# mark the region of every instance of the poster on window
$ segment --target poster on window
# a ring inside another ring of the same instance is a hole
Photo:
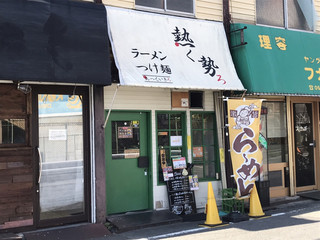
[[[229,126],[230,148],[231,157],[235,179],[237,186],[237,193],[240,197],[249,195],[254,186],[256,180],[262,167],[262,153],[259,147],[259,140],[260,120],[261,106],[262,100],[258,99],[251,99],[249,100],[228,100],[228,112]]]
[[[173,170],[171,166],[169,166],[164,168],[163,169],[163,173],[164,181],[167,181],[171,178],[173,178]]]
[[[41,94],[39,95],[38,96],[38,102],[39,114],[40,116],[57,115],[63,114],[65,117],[66,113],[68,115],[81,115],[82,113],[82,97],[73,95],[72,96],[68,95],[46,94]]]
[[[133,131],[132,127],[118,127],[118,137],[119,139],[128,138],[133,138]]]
[[[178,146],[182,146],[182,136],[171,136],[170,139],[170,145],[171,147]]]
[[[182,157],[178,158],[172,159],[173,167],[175,169],[182,169],[186,168],[186,161],[185,157]]]
[[[199,190],[199,185],[198,176],[196,175],[189,175],[189,180],[190,190]]]
[[[203,147],[193,147],[193,157],[196,158],[202,158],[203,156]]]

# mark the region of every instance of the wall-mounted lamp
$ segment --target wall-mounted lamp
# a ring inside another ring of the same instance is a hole
[[[17,87],[17,91],[18,90],[24,93],[25,94],[26,94],[30,93],[32,89],[30,88],[32,87],[27,84],[24,84],[18,83]]]

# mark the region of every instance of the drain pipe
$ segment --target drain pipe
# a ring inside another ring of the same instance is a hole
[[[94,91],[92,83],[89,88],[90,90],[90,103],[89,107],[90,115],[89,113],[90,119],[90,136],[91,142],[90,140],[91,156],[91,160],[90,158],[91,164],[91,221],[92,223],[96,223],[96,187],[95,183],[96,178],[95,169],[95,147],[94,149],[95,143],[95,135],[94,131],[95,127],[94,108]]]
[[[230,24],[231,20],[230,7],[229,0],[223,0],[223,23],[226,34],[226,36],[228,41],[229,49],[230,47]]]
[[[220,164],[221,168],[221,177],[223,189],[229,186],[233,186],[233,178],[229,176],[233,173],[230,156],[229,152],[221,150],[221,154],[224,154],[224,162]],[[229,50],[231,45],[230,36],[230,25],[231,21],[230,8],[229,0],[223,0],[223,23],[227,40],[228,42]],[[226,118],[227,113],[224,101],[222,101],[222,105],[220,109],[221,112],[223,112],[221,123],[223,127],[225,126],[227,117]],[[228,138],[230,138],[225,135],[226,134],[225,130],[227,129],[223,128],[223,142],[222,146],[224,146],[224,149],[229,149],[229,142]],[[229,171],[231,171],[231,174],[229,174]],[[217,98],[216,101],[218,100]]]

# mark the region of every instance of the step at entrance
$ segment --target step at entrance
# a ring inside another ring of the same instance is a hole
[[[107,221],[117,228],[114,230],[118,232],[123,232],[136,229],[141,228],[156,226],[165,224],[169,224],[175,222],[183,221],[183,218],[179,216],[174,214],[167,210],[160,211],[155,211],[139,212],[129,213],[117,215],[112,215],[107,217]]]

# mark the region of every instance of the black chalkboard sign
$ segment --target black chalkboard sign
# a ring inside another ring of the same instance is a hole
[[[182,170],[175,170],[173,174],[174,176],[167,181],[167,187],[169,203],[170,211],[178,215],[186,215],[194,213],[196,213],[196,204],[195,202],[194,191],[190,191],[189,180],[188,176],[183,176],[182,174]]]
[[[189,185],[189,181],[188,176],[180,176],[180,177],[172,179],[167,182],[168,191],[171,192],[181,191],[188,190],[190,189]]]

